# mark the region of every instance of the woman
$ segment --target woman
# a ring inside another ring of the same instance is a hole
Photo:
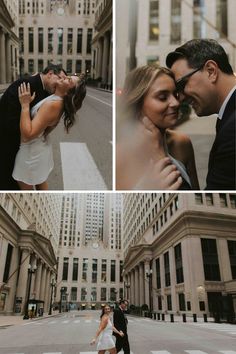
[[[59,79],[56,85],[55,93],[41,101],[32,108],[30,113],[30,104],[35,96],[35,92],[31,97],[30,85],[25,83],[21,84],[18,90],[19,99],[21,104],[21,112],[20,123],[21,141],[20,148],[16,156],[14,169],[12,176],[18,183],[21,190],[48,190],[47,179],[53,168],[53,162],[52,147],[48,135],[57,125],[62,116],[65,128],[67,132],[74,122],[76,112],[81,108],[84,97],[85,98],[86,92],[84,76],[79,77],[74,75],[70,77],[66,77]]]
[[[94,344],[99,337],[97,346],[98,354],[103,354],[107,351],[111,354],[116,354],[117,352],[116,350],[114,341],[112,337],[112,332],[114,332],[121,336],[123,336],[124,335],[122,331],[119,331],[112,325],[110,317],[111,312],[111,308],[109,305],[105,305],[102,310],[102,313],[100,317],[101,321],[100,320],[100,325],[96,334],[95,339],[94,337],[90,344]]]
[[[178,112],[180,104],[177,96],[174,78],[173,74],[167,69],[158,67],[154,65],[140,67],[130,72],[126,79],[120,103],[120,111],[117,129],[118,133],[117,142],[117,185],[117,189],[147,189],[152,190],[159,189],[166,189],[170,190],[181,189],[199,189],[193,150],[191,142],[188,137],[173,130],[178,118]]]

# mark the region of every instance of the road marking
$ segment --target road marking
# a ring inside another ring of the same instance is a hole
[[[54,353],[51,352],[49,353],[42,353],[45,354],[63,354],[60,352],[52,352]]]
[[[80,352],[80,354],[97,354],[97,350],[96,352]]]
[[[80,320],[75,320],[74,323],[80,323]]]
[[[60,143],[60,147],[62,164],[62,169],[64,190],[107,190],[105,183],[90,153],[85,143]]]
[[[54,324],[58,322],[56,321],[52,321],[48,322],[48,324]]]
[[[160,351],[151,351],[151,354],[172,354],[168,351],[162,350]]]
[[[190,354],[206,354],[208,353],[198,350],[186,350],[184,351]]]
[[[86,96],[94,99],[98,101],[111,107],[112,107],[112,104],[106,102],[99,99],[94,96],[89,95],[87,94]]]
[[[69,322],[69,320],[66,320],[61,322],[64,324],[70,323]]]
[[[91,323],[91,320],[85,320],[85,323]]]
[[[236,354],[236,351],[219,351],[220,353],[227,354]]]

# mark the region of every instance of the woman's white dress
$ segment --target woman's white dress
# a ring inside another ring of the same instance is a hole
[[[106,327],[102,332],[99,337],[98,343],[97,346],[97,350],[103,350],[110,349],[115,347],[115,343],[112,337],[112,327],[113,327],[110,319],[108,319],[108,322]]]
[[[12,176],[15,180],[23,182],[30,185],[35,185],[40,184],[47,180],[48,177],[54,166],[52,147],[49,136],[44,137],[44,132],[37,137],[27,142],[21,142],[19,150],[16,156],[14,168]],[[46,98],[42,100],[32,107],[31,114],[30,112],[32,120],[37,113],[42,104],[46,101],[51,101],[62,100],[62,98],[55,95],[51,95]]]

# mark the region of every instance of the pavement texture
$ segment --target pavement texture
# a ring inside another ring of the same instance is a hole
[[[36,317],[32,319],[25,320],[23,319],[23,315],[19,315],[11,316],[0,315],[0,327],[7,327],[9,326],[22,324],[31,321],[36,321],[41,320],[45,318],[49,318],[59,316],[61,316],[62,315],[57,312],[55,312],[50,315],[45,314],[44,316]]]

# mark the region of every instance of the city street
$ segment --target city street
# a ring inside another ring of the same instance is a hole
[[[59,315],[55,317],[29,321],[23,321],[13,326],[8,327],[0,326],[0,354],[97,354],[96,347],[88,345],[98,328],[100,311],[75,311],[67,314]],[[226,354],[236,354],[235,344],[236,332],[236,326],[228,324],[216,324],[212,322],[207,323],[201,322],[193,323],[191,319],[186,324],[179,321],[174,323],[157,321],[145,318],[141,318],[128,316],[129,323],[128,327],[131,349],[132,354],[215,354],[219,353]]]
[[[54,163],[54,169],[49,177],[49,190],[101,190],[112,189],[112,93],[87,87],[87,95],[84,101],[82,108],[77,115],[77,121],[68,134],[64,131],[63,122],[59,124],[51,135],[51,140],[53,145]]]

